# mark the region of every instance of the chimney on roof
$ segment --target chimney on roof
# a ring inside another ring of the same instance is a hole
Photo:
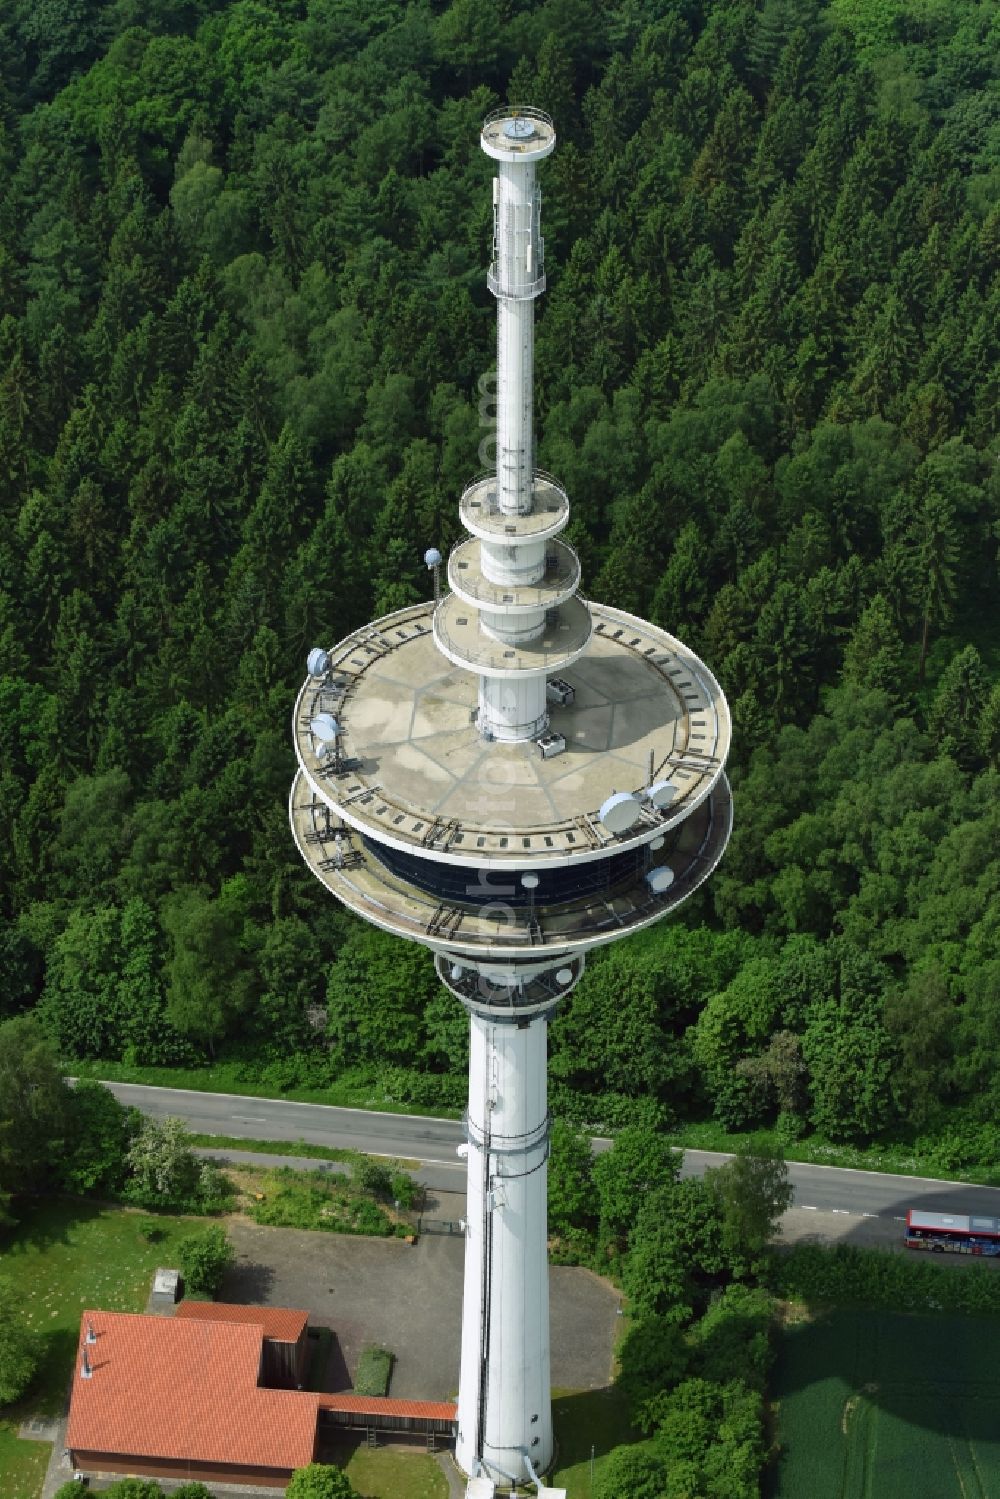
[[[88,1379],[92,1377],[92,1369],[90,1364],[86,1346],[83,1347],[82,1360],[80,1372],[81,1378]]]
[[[97,1340],[96,1334],[92,1323],[88,1318],[87,1325],[87,1330],[85,1340],[86,1344],[93,1345]]]

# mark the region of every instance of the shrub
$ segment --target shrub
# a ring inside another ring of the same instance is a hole
[[[226,1270],[235,1261],[235,1253],[222,1225],[213,1225],[204,1231],[187,1236],[179,1242],[177,1252],[186,1287],[191,1291],[215,1296],[219,1290]]]
[[[125,1194],[142,1206],[187,1207],[198,1197],[199,1163],[187,1143],[189,1134],[186,1124],[178,1118],[168,1117],[161,1121],[145,1118],[126,1155],[132,1175]]]
[[[367,1155],[360,1155],[352,1161],[352,1178],[357,1187],[373,1196],[385,1199],[390,1199],[392,1178],[388,1167],[379,1161]]]
[[[631,1446],[620,1446],[613,1449],[603,1466],[597,1489],[597,1499],[663,1499],[667,1471],[666,1464],[650,1443]]]
[[[398,1171],[392,1174],[390,1182],[390,1193],[394,1202],[404,1209],[411,1209],[417,1204],[422,1195],[422,1187],[406,1171]]]
[[[360,1499],[345,1473],[332,1465],[313,1463],[294,1472],[286,1490],[286,1499]]]
[[[363,1350],[359,1359],[354,1385],[354,1389],[357,1394],[371,1396],[383,1396],[387,1394],[393,1359],[393,1355],[386,1349],[376,1346],[369,1346]]]

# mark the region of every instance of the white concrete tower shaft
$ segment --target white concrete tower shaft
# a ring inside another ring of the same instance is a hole
[[[490,1477],[502,1483],[506,1476],[526,1479],[525,1455],[540,1472],[550,1465],[553,1455],[550,1389],[550,1349],[547,1247],[547,1165],[549,1130],[546,1093],[547,1019],[537,1018],[523,1028],[472,1012],[467,1125],[468,1163],[464,1295],[456,1457],[462,1470],[473,1474],[481,1462]]]

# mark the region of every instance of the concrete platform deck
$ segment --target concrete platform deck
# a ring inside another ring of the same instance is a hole
[[[501,609],[506,614],[556,607],[574,594],[579,586],[581,569],[579,559],[574,549],[565,542],[554,540],[547,544],[545,574],[536,584],[495,584],[484,575],[481,557],[481,540],[472,537],[455,547],[448,558],[448,581],[454,593],[474,607]]]
[[[300,853],[316,877],[352,911],[391,933],[419,940],[439,952],[507,963],[516,960],[541,960],[551,953],[559,958],[616,939],[664,917],[688,898],[715,869],[727,845],[732,823],[732,805],[728,783],[723,775],[693,813],[666,836],[655,862],[669,865],[675,879],[667,890],[654,894],[641,876],[629,879],[602,893],[592,894],[555,906],[516,907],[503,902],[503,887],[497,890],[497,900],[487,906],[443,901],[391,872],[349,827],[328,815],[328,807],[314,798],[301,771],[293,785],[290,803],[291,825]],[[516,848],[511,854],[524,869],[528,856]]]
[[[730,740],[729,708],[714,677],[688,648],[662,630],[602,605],[590,605],[595,629],[585,654],[563,673],[577,694],[572,707],[551,707],[551,727],[566,737],[566,753],[543,760],[535,743],[486,743],[471,718],[478,702],[475,676],[443,659],[430,633],[434,606],[430,603],[409,609],[356,633],[334,648],[327,682],[307,681],[296,704],[294,729],[297,757],[313,797],[352,826],[398,848],[464,864],[536,866],[597,857],[644,842],[677,824],[709,793],[721,775]],[[678,788],[672,804],[658,811],[648,807],[634,830],[615,838],[600,823],[597,810],[613,791],[638,791],[655,779],[668,779]],[[342,762],[352,767],[339,775],[308,727],[319,711],[334,712],[342,728]]]
[[[562,673],[586,650],[593,629],[589,608],[579,596],[568,598],[550,613],[543,633],[534,639],[509,644],[488,635],[481,629],[479,612],[453,594],[443,599],[434,616],[433,631],[438,647],[455,664],[482,675],[513,677],[523,672]]]
[[[569,501],[566,492],[553,476],[536,470],[533,478],[531,511],[524,514],[510,514],[499,510],[496,474],[487,475],[471,483],[461,496],[459,508],[460,519],[464,528],[474,536],[493,541],[542,540],[555,535],[565,527],[569,519]]]

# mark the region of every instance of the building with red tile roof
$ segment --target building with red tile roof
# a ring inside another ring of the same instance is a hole
[[[307,1346],[307,1313],[288,1309],[236,1306],[214,1303],[182,1303],[173,1318],[93,1311],[83,1313],[65,1442],[75,1468],[85,1471],[284,1487],[295,1469],[314,1460],[321,1426],[449,1437],[454,1434],[455,1406],[451,1403],[364,1397],[349,1392],[330,1394],[267,1387],[268,1349],[284,1349],[298,1361]]]

